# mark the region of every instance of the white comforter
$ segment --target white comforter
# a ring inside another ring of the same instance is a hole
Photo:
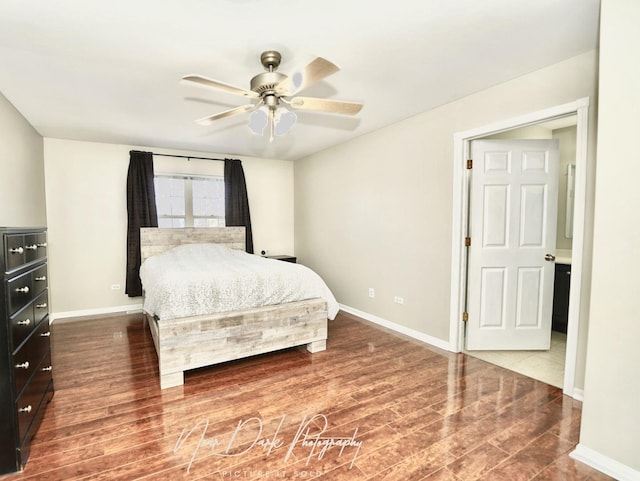
[[[162,320],[266,306],[320,297],[327,301],[329,319],[334,319],[339,308],[335,298],[320,276],[305,266],[261,257],[214,244],[193,244],[178,246],[144,261],[140,269],[140,275],[145,293],[144,310]]]

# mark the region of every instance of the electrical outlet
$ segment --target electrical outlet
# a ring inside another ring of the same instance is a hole
[[[369,288],[368,290],[368,294],[369,298],[375,298],[375,293],[374,288]]]
[[[404,299],[402,297],[396,296],[394,298],[394,303],[400,304],[404,304]]]
[[[111,290],[119,290],[121,289],[121,285],[119,284],[112,284],[111,286]]]

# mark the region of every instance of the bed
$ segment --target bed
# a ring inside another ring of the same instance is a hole
[[[224,305],[213,312],[199,302],[203,295],[192,296],[191,301],[182,304],[195,306],[195,312],[186,311],[183,307],[172,308],[172,301],[162,304],[162,299],[171,297],[172,288],[187,283],[182,281],[170,285],[154,297],[155,284],[160,284],[158,270],[160,259],[169,256],[186,256],[185,252],[190,250],[212,252],[231,249],[236,254],[262,263],[254,269],[261,270],[265,264],[281,270],[290,263],[277,260],[265,259],[244,253],[245,227],[220,227],[216,228],[141,228],[141,275],[144,292],[144,314],[153,338],[158,358],[161,389],[183,385],[185,371],[286,348],[305,345],[310,353],[326,350],[327,320],[336,316],[337,304],[327,287],[320,295],[300,300],[291,300],[287,297],[275,304],[274,298],[268,298],[269,305],[248,307],[244,306],[227,311]],[[293,264],[288,267],[304,271],[304,266]],[[195,285],[199,274],[194,273],[190,282]]]

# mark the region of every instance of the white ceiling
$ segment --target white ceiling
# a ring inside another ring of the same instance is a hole
[[[103,2],[87,0],[0,0],[0,91],[44,137],[48,137],[284,159],[296,159],[597,47],[599,0],[238,0],[114,0]],[[301,95],[362,102],[365,108],[355,117],[297,111],[298,121],[290,133],[272,142],[249,132],[247,113],[221,120],[205,128],[192,120],[245,104],[245,98],[227,93],[188,86],[179,81],[182,76],[195,73],[248,89],[250,77],[263,71],[259,57],[262,50],[277,49],[284,55],[279,71],[289,74],[319,55],[337,64],[342,70],[304,91]]]

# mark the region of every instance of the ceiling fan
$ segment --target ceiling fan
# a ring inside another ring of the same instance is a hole
[[[270,141],[277,135],[284,135],[295,123],[297,116],[288,109],[314,111],[350,115],[355,115],[360,111],[363,105],[359,103],[311,97],[294,96],[299,92],[340,70],[335,64],[321,57],[315,58],[300,71],[290,76],[276,71],[281,62],[281,54],[273,49],[262,53],[260,59],[266,71],[253,77],[250,82],[250,90],[244,89],[199,75],[188,75],[183,77],[184,81],[195,85],[218,89],[257,101],[196,120],[200,125],[209,125],[220,119],[251,111],[249,126],[252,132],[262,135],[266,126],[269,125]]]

